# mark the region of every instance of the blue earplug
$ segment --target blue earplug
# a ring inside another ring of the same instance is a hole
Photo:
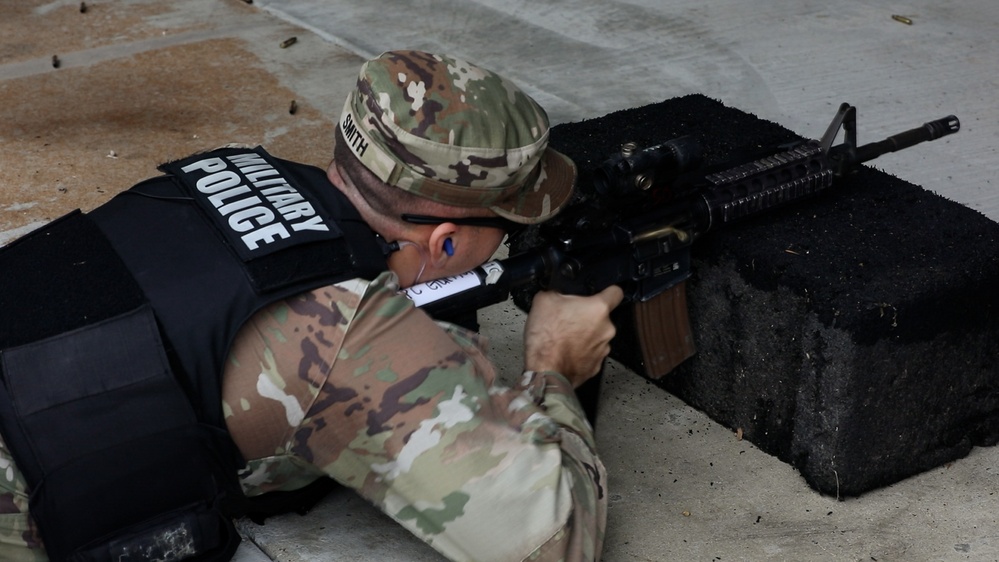
[[[444,242],[443,246],[445,253],[449,256],[454,256],[454,250],[452,240],[448,237]]]

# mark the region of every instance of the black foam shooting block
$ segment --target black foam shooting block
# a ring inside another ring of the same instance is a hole
[[[796,467],[815,490],[842,497],[857,495],[964,456],[974,446],[994,445],[999,439],[999,251],[999,225],[975,211],[866,165],[817,197],[710,233],[694,245],[693,274],[687,285],[697,355],[656,383],[735,431],[765,451]],[[625,140],[650,145],[683,135],[693,135],[704,148],[707,165],[798,139],[792,131],[696,94],[552,129],[552,144],[578,162],[582,187],[592,180],[590,172]],[[898,130],[872,132],[864,128],[863,108],[858,108],[858,130],[861,141],[879,140],[943,115],[930,115],[911,123],[911,115],[900,115]],[[641,373],[641,359],[618,352],[612,356]],[[932,155],[935,143],[949,142],[946,138],[909,148]]]

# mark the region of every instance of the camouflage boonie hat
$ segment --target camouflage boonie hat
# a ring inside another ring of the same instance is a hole
[[[549,121],[543,109],[512,82],[492,72],[456,58],[415,51],[391,51],[367,62],[361,69],[355,90],[348,96],[338,127],[357,158],[382,181],[433,201],[455,206],[488,208],[500,216],[525,225],[541,222],[556,214],[571,197],[577,170],[570,159],[548,147]]]

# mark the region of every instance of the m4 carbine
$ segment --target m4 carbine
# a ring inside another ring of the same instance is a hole
[[[844,102],[821,139],[801,141],[774,149],[770,154],[710,171],[700,170],[700,147],[687,136],[643,149],[628,145],[593,172],[593,187],[551,221],[514,234],[510,258],[489,262],[467,273],[410,287],[403,292],[436,319],[452,319],[507,299],[513,291],[553,290],[569,294],[591,295],[612,284],[621,286],[634,309],[628,315],[641,352],[644,375],[658,379],[695,353],[688,315],[684,282],[690,275],[690,246],[708,231],[818,194],[863,164],[880,156],[957,132],[961,125],[953,114],[871,144],[856,146],[856,109]],[[832,146],[841,128],[844,132],[844,143]]]

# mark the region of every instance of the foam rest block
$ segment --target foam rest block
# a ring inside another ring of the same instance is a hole
[[[820,196],[708,234],[693,249],[693,277],[686,283],[697,355],[656,383],[735,431],[765,451],[796,467],[813,488],[829,495],[854,496],[965,456],[973,446],[999,442],[999,225],[978,212],[877,170],[876,159]],[[708,165],[801,138],[787,129],[697,94],[553,128],[552,145],[578,162],[582,190],[592,181],[590,171],[628,140],[648,146],[689,133],[702,144]],[[900,116],[897,130],[871,131],[864,128],[863,108],[858,108],[858,135],[862,143],[879,140],[943,115]],[[641,374],[641,358],[611,354]],[[942,139],[907,149],[932,153]]]

